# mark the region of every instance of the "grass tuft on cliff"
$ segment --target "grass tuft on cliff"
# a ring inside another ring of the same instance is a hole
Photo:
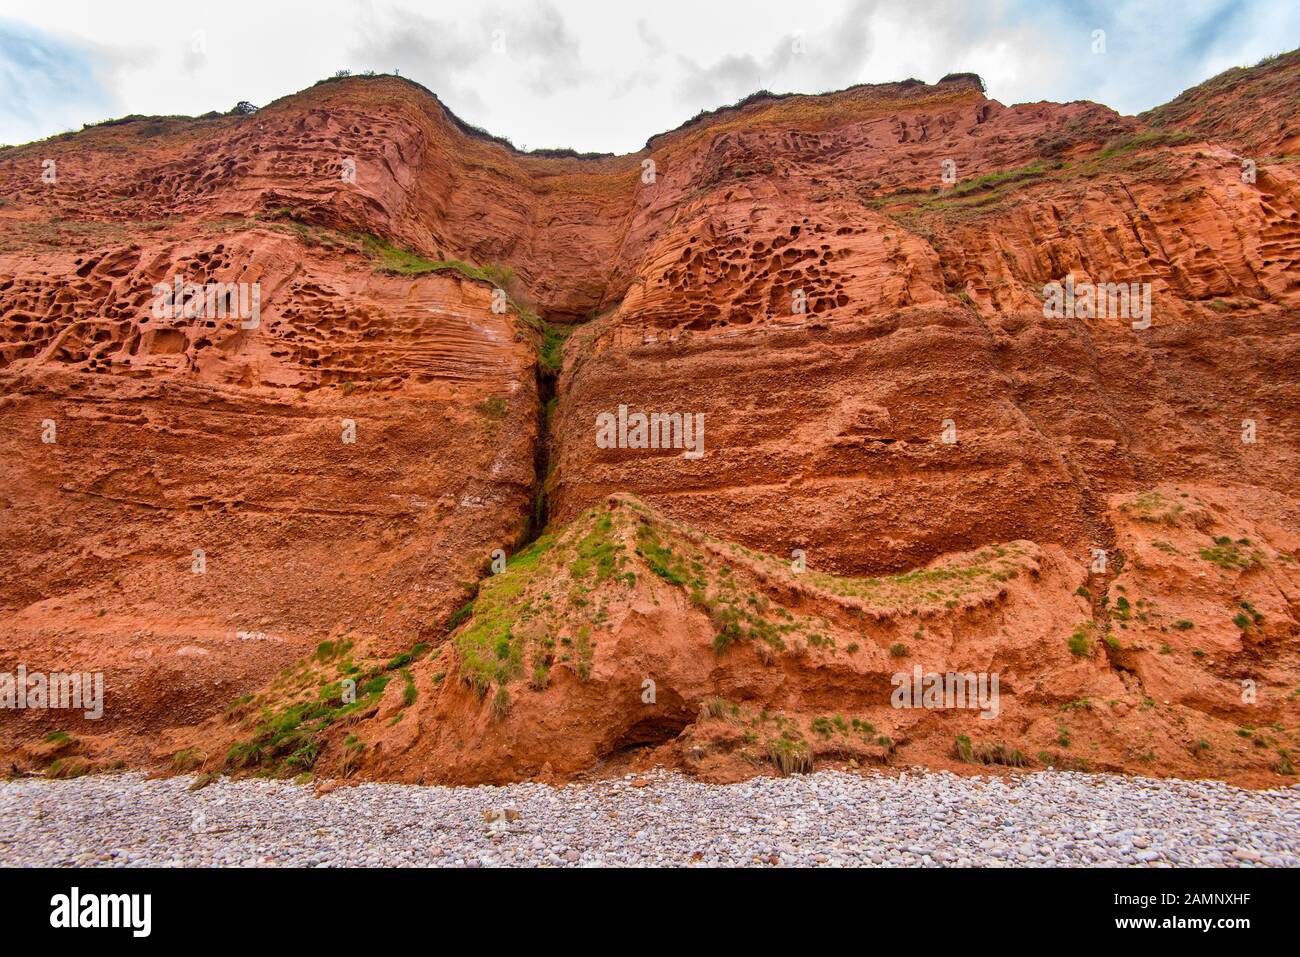
[[[421,643],[390,659],[355,662],[351,640],[323,641],[313,655],[282,671],[268,689],[254,698],[241,698],[225,711],[227,719],[238,723],[242,735],[229,746],[220,768],[226,771],[281,777],[309,773],[329,743],[329,729],[373,712],[393,676],[403,679],[402,708],[410,707],[418,696],[408,664],[429,652],[431,646]],[[174,770],[194,770],[200,765],[186,749],[173,756]],[[364,746],[348,745],[353,764]]]

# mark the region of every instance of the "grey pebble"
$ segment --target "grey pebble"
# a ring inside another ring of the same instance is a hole
[[[811,866],[1300,866],[1300,788],[1248,791],[1211,781],[1153,780],[1057,771],[1018,774],[1005,780],[912,770],[905,774],[824,772],[787,778],[764,777],[733,785],[712,785],[662,770],[648,774],[643,789],[624,778],[558,788],[529,782],[499,787],[435,787],[366,783],[317,795],[312,787],[271,780],[219,780],[195,792],[188,777],[149,780],[137,773],[90,776],[68,780],[20,779],[0,782],[0,862],[9,866],[283,866],[328,867],[405,865],[446,867]],[[519,811],[519,819],[484,827],[484,812],[505,807]]]

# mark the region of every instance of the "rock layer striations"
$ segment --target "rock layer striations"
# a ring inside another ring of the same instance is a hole
[[[390,77],[331,80],[245,116],[125,119],[0,153],[0,668],[104,673],[105,715],[95,722],[53,708],[3,711],[0,739],[12,768],[87,769],[121,763],[466,782],[555,776],[660,761],[720,779],[840,762],[1077,767],[1278,782],[1300,742],[1300,505],[1296,490],[1300,279],[1299,54],[1217,78],[1138,118],[1088,103],[1000,105],[972,77],[860,87],[821,96],[757,96],[686,123],[626,157],[521,152],[462,123],[418,85]],[[897,674],[998,675],[1001,702],[991,719],[968,708],[894,707]],[[177,285],[232,291],[225,307],[159,308]],[[634,416],[662,416],[642,443]],[[606,442],[599,422],[634,421]]]

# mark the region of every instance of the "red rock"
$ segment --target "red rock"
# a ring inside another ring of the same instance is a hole
[[[349,660],[389,675],[386,692],[320,736],[317,770],[434,782],[564,778],[645,755],[723,781],[778,761],[726,714],[698,718],[712,698],[785,715],[811,761],[950,763],[956,736],[1101,768],[1275,782],[1284,735],[1255,748],[1235,728],[1294,725],[1297,624],[1296,376],[1300,187],[1294,145],[1297,53],[1251,70],[1230,72],[1137,119],[1089,103],[1000,105],[970,80],[858,87],[830,95],[758,99],[652,138],[640,154],[602,158],[526,155],[463,129],[426,90],[394,78],[331,80],[245,117],[120,122],[0,153],[0,534],[0,651],[33,669],[104,671],[107,690],[103,722],[32,711],[5,722],[0,758],[42,763],[34,743],[55,727],[75,731],[88,753],[156,763],[195,747],[211,769],[255,733],[260,709],[343,680]],[[742,559],[755,596],[794,615],[828,616],[821,644],[712,646],[719,627],[686,586],[659,579],[631,530],[622,541],[637,584],[601,593],[606,619],[573,602],[564,568],[532,572],[511,640],[529,652],[568,640],[539,688],[523,672],[471,689],[472,665],[443,628],[501,548],[513,556],[529,537],[539,491],[554,532],[596,507],[635,512],[700,552],[711,575],[742,561],[706,534],[777,557]],[[1018,576],[952,599],[918,596],[916,608],[883,607],[810,586],[784,567],[799,549],[809,572],[868,578],[978,564],[980,550],[1016,547]],[[994,732],[969,715],[894,712],[888,678],[911,664],[1001,673],[1008,702]],[[596,417],[620,409],[704,416],[704,455],[597,446]],[[260,284],[260,322],[155,317],[156,288],[176,280]],[[1151,320],[1045,317],[1044,286],[1072,282],[1150,284]],[[847,744],[810,723],[848,712],[883,732]],[[555,382],[538,359],[544,325],[571,327]],[[1071,655],[1068,640],[1082,624],[1094,629],[1088,656]],[[656,710],[641,712],[651,663],[660,677]],[[431,649],[386,671],[388,659],[420,643]],[[492,311],[496,283],[513,298],[507,314]],[[539,637],[527,623],[545,618],[566,630]],[[1258,682],[1258,704],[1242,704],[1241,679]],[[1090,574],[1094,548],[1107,550],[1109,570]]]

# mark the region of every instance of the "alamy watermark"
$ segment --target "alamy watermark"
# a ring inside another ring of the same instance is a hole
[[[1134,330],[1148,329],[1151,325],[1151,283],[1109,283],[1075,282],[1073,276],[1067,275],[1063,283],[1051,282],[1043,286],[1043,317],[1048,318],[1100,319],[1111,318],[1129,319]]]
[[[704,455],[704,413],[658,413],[628,412],[628,406],[619,404],[617,414],[603,411],[596,416],[596,446],[602,449],[619,448],[642,449],[684,449],[684,458],[697,461]]]
[[[83,710],[83,716],[89,720],[99,720],[103,714],[103,676],[102,672],[88,673],[56,673],[29,672],[24,664],[18,664],[16,673],[0,672],[0,710]]]
[[[130,893],[115,894],[105,893],[81,893],[77,886],[72,886],[69,893],[53,895],[50,900],[51,912],[49,920],[50,927],[58,929],[97,928],[121,928],[130,929],[134,938],[150,937],[152,894]]]
[[[1000,712],[999,673],[923,673],[921,666],[915,665],[912,673],[896,672],[891,679],[894,690],[891,695],[891,705],[896,709],[922,708],[929,710],[962,709],[980,710],[980,719],[993,720]]]
[[[160,283],[153,286],[154,299],[152,312],[155,319],[238,318],[242,329],[256,329],[260,324],[260,283],[226,282],[210,282],[202,285],[186,281],[183,276],[176,276],[173,283]]]

